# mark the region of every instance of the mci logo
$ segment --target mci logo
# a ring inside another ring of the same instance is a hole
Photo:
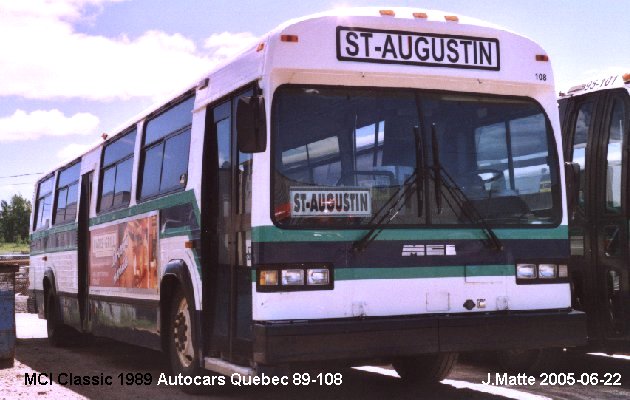
[[[403,245],[403,247],[401,255],[406,257],[415,256],[451,256],[456,255],[456,250],[455,245],[443,244],[434,244],[432,245]]]

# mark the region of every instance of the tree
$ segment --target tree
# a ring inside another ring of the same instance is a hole
[[[29,222],[31,210],[31,203],[25,198],[20,195],[14,195],[9,202],[4,200],[0,201],[0,240],[6,242],[22,242],[27,241],[29,233]]]

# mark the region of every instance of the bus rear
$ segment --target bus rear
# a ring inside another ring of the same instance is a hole
[[[563,180],[561,142],[551,66],[545,52],[531,40],[480,22],[436,12],[423,13],[408,9],[382,10],[362,9],[347,15],[324,15],[285,24],[264,41],[265,63],[260,85],[267,104],[268,148],[253,157],[252,226],[254,362],[265,365],[337,360],[347,362],[377,360],[393,362],[401,376],[416,379],[432,364],[434,378],[441,378],[457,352],[487,350],[527,350],[584,344],[586,334],[583,314],[572,310],[567,262],[569,249]]]

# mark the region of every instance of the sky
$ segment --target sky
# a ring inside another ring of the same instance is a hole
[[[0,0],[0,200],[7,200],[16,193],[31,199],[35,181],[45,173],[76,157],[99,141],[102,133],[114,134],[116,128],[166,96],[196,82],[215,65],[257,42],[257,38],[287,20],[339,7],[374,6],[385,8],[400,6],[416,8],[420,11],[435,9],[488,21],[529,37],[540,44],[547,52],[553,65],[557,90],[565,90],[573,85],[609,75],[630,72],[630,47],[627,42],[630,37],[630,0],[447,0],[399,1],[311,0],[307,1],[277,0]]]

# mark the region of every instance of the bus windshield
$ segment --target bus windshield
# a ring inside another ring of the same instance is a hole
[[[558,225],[561,213],[557,158],[553,133],[542,107],[532,99],[461,93],[432,92],[419,90],[311,87],[287,85],[276,90],[272,117],[273,141],[272,218],[280,226],[319,227],[370,226],[379,212],[396,212],[388,220],[390,226],[431,225],[478,225],[481,219],[494,226]],[[386,206],[393,200],[401,205],[394,208]],[[406,185],[415,185],[414,190],[404,190]]]

